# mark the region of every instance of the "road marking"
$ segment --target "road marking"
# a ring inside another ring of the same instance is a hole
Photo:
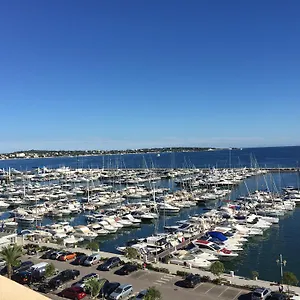
[[[194,290],[201,286],[202,285],[203,285],[202,281],[201,283],[195,286],[192,290]]]
[[[241,289],[239,292],[233,299],[238,299],[238,295],[239,297],[242,292],[243,294],[243,292]]]
[[[222,291],[218,296],[219,297],[227,290],[228,290],[229,287],[226,287],[228,288],[224,288],[226,289]]]
[[[160,286],[162,284],[160,283],[155,281],[155,282],[152,283]]]
[[[165,284],[167,282],[160,280],[156,280],[156,282],[158,282],[162,284]]]
[[[164,277],[168,277],[173,278],[177,276],[172,274],[171,274],[168,274],[164,275]]]
[[[216,286],[213,286],[204,293],[206,294]]]

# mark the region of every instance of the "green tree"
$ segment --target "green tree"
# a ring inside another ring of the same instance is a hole
[[[155,287],[153,286],[148,289],[146,294],[144,298],[146,300],[160,300],[162,299],[161,292]]]
[[[52,263],[50,263],[46,266],[45,271],[45,277],[50,277],[54,275],[56,270],[54,264]]]
[[[298,280],[294,273],[290,272],[285,272],[283,273],[283,277],[282,279],[283,283],[287,285],[288,289],[288,295],[289,293],[289,286],[294,285],[292,286],[297,286],[299,281]]]
[[[85,288],[90,292],[92,298],[94,299],[98,296],[100,291],[104,284],[106,280],[104,279],[103,278],[100,282],[97,278],[91,278],[87,280],[85,284]]]
[[[12,268],[15,266],[17,266],[20,264],[20,260],[19,259],[22,255],[22,248],[19,246],[15,244],[2,248],[0,255],[6,263],[7,267],[8,278],[11,278],[13,270]]]
[[[127,247],[125,251],[125,256],[130,259],[137,259],[139,257],[139,253],[138,252],[135,248]]]
[[[225,270],[223,263],[219,261],[214,262],[211,266],[210,269],[210,270],[213,274],[219,277]]]
[[[91,250],[94,251],[98,251],[99,249],[99,244],[96,242],[93,241],[89,242],[86,246],[86,248]]]

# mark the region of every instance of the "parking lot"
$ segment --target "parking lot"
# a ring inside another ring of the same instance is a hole
[[[105,278],[112,282],[117,282],[131,284],[133,285],[134,294],[151,286],[156,286],[161,292],[164,299],[168,299],[177,300],[186,298],[191,299],[198,299],[200,298],[206,300],[218,299],[223,300],[232,300],[236,299],[243,300],[250,299],[248,291],[225,286],[214,285],[210,283],[202,283],[191,289],[182,288],[179,284],[182,278],[172,274],[167,274],[155,272],[147,270],[139,270],[130,274],[131,275],[121,276],[114,274],[115,269],[108,271],[100,271],[96,270],[97,266],[86,267],[82,266],[75,266],[68,262],[40,259],[39,256],[29,256],[25,255],[22,260],[30,260],[36,263],[43,261],[52,262],[56,268],[60,271],[67,269],[76,269],[80,271],[80,276],[76,280],[70,281],[54,292],[47,294],[48,298],[59,300],[65,299],[58,296],[57,294],[65,288],[70,286],[84,276],[91,273],[98,273],[101,278]]]

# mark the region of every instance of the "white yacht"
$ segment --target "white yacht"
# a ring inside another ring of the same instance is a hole
[[[98,223],[93,223],[87,226],[93,231],[96,232],[98,236],[104,236],[110,233],[110,231],[105,229],[104,228],[103,226]]]
[[[133,217],[131,214],[126,214],[128,215],[124,215],[123,218],[126,219],[127,219],[134,224],[138,226],[141,224],[141,220]]]
[[[0,201],[0,209],[6,209],[11,205],[1,200]]]
[[[105,220],[102,220],[97,223],[100,224],[104,230],[108,231],[110,233],[115,233],[118,229],[118,228],[110,224],[109,223],[109,222]]]
[[[86,226],[82,225],[79,225],[74,227],[75,230],[74,237],[84,238],[82,239],[90,241],[94,239],[98,236],[97,233],[96,233],[92,231]]]
[[[238,254],[233,252],[232,251],[227,249],[224,247],[218,245],[213,242],[208,241],[204,240],[197,240],[193,241],[193,244],[197,246],[205,252],[213,254],[219,257],[220,260],[227,260],[235,258],[239,255]]]
[[[163,214],[164,213],[168,214],[177,213],[180,211],[180,208],[172,205],[168,203],[157,203],[157,207],[159,211],[159,212]]]

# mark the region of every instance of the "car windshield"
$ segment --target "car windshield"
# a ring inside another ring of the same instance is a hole
[[[261,297],[261,293],[255,292],[253,292],[253,296],[257,297]]]
[[[121,288],[117,288],[115,291],[115,293],[120,293],[124,290]]]

